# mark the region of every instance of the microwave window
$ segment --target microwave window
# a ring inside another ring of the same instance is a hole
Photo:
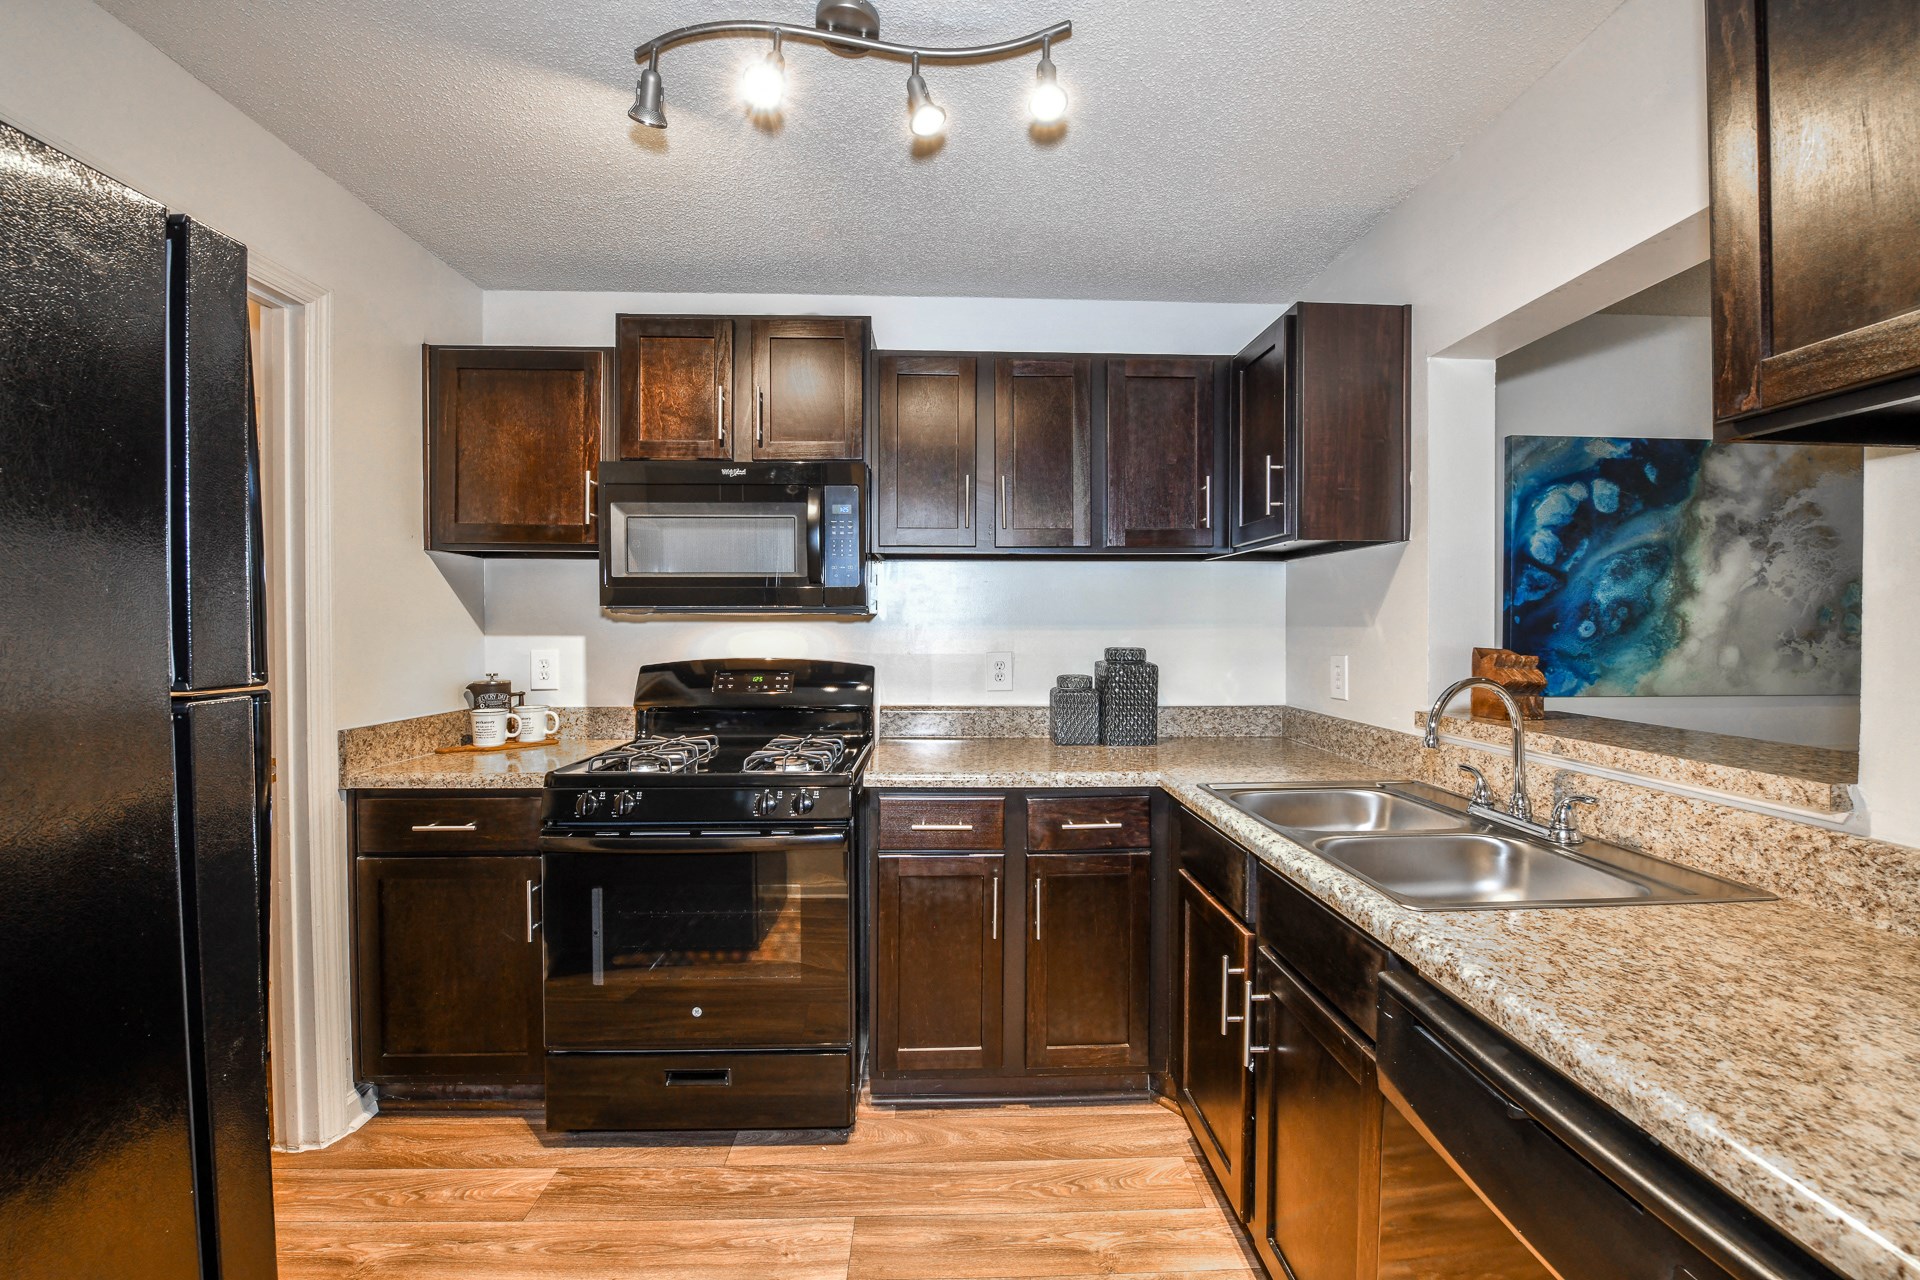
[[[719,577],[791,577],[804,572],[802,518],[798,512],[779,511],[762,514],[735,513],[693,514],[630,512],[624,522],[626,572],[631,575],[669,575]]]

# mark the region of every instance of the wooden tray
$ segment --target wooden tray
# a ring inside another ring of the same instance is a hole
[[[542,741],[529,743],[516,740],[511,740],[501,745],[481,747],[466,743],[435,748],[435,754],[475,753],[490,753],[506,751],[521,748],[531,748],[552,746],[558,742],[557,736],[550,736]]]

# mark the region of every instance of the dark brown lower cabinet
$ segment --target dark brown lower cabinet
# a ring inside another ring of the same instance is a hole
[[[537,898],[542,869],[538,856],[459,855],[363,857],[355,859],[358,1076],[379,1083],[441,1083],[460,1086],[535,1086],[543,1080],[542,967]]]
[[[881,854],[876,886],[874,1064],[877,1073],[891,1075],[915,1071],[948,1074],[997,1070],[1002,1059],[1004,855]]]
[[[1249,1220],[1255,1248],[1272,1276],[1303,1280],[1374,1280],[1379,1239],[1380,1151],[1384,1098],[1378,1089],[1372,1045],[1264,946],[1258,953],[1253,1000],[1254,1125],[1253,1194]]]
[[[1251,1074],[1247,1069],[1247,1013],[1253,932],[1232,912],[1182,870],[1180,878],[1179,996],[1182,1013],[1176,1050],[1178,1101],[1204,1156],[1230,1204],[1243,1221],[1249,1217]]]
[[[1150,854],[1143,850],[1129,853],[1078,854],[1074,853],[1029,854],[1026,860],[1032,918],[1026,944],[1026,1066],[1031,1069],[1085,1068],[1144,1069],[1148,1061]]]

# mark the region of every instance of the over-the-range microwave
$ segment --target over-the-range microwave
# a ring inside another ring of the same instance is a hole
[[[738,463],[722,461],[602,462],[599,471],[597,514],[600,522],[600,594],[602,607],[614,611],[657,612],[870,614],[863,523],[866,466],[844,461]]]

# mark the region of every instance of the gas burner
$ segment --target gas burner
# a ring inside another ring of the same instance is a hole
[[[683,735],[670,738],[641,738],[595,757],[587,764],[587,772],[679,773],[696,771],[718,752],[718,739],[711,735]]]
[[[812,773],[833,773],[846,755],[846,745],[841,739],[828,737],[779,735],[747,756],[742,767],[747,772]]]

